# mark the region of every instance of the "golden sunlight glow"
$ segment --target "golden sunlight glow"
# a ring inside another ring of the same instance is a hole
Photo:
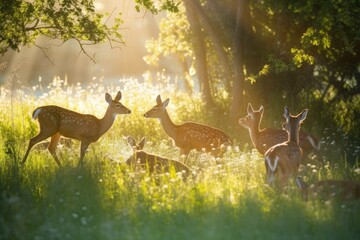
[[[95,1],[94,4],[95,10],[100,11],[104,9],[104,4],[100,1]]]

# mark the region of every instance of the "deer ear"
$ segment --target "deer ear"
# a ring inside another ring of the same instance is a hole
[[[251,104],[252,103],[248,103],[247,109],[247,113],[250,114],[254,112],[253,108]]]
[[[162,103],[162,107],[166,108],[168,106],[169,102],[169,98],[168,98]]]
[[[156,101],[158,105],[162,103],[162,101],[160,95],[158,95],[156,99]]]
[[[116,101],[120,101],[122,97],[121,91],[118,91],[118,92],[115,98],[113,99]]]
[[[128,136],[127,139],[128,144],[132,147],[136,146],[136,142],[134,138],[132,136]]]
[[[284,108],[284,112],[283,116],[287,119],[288,119],[290,114],[289,111],[288,107],[286,105]]]
[[[304,121],[306,119],[308,111],[309,110],[305,109],[299,114],[301,115],[300,118],[300,122]]]
[[[105,97],[106,102],[110,104],[112,102],[112,98],[110,94],[108,92],[107,94],[106,92]]]
[[[141,151],[144,147],[146,142],[146,138],[144,136],[141,141],[140,141],[138,145]]]
[[[262,115],[264,111],[264,108],[261,104],[259,111]]]

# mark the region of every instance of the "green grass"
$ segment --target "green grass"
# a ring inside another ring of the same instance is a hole
[[[143,118],[142,114],[154,105],[156,95],[161,92],[166,97],[171,97],[169,112],[175,123],[188,119],[215,125],[206,118],[206,112],[198,96],[190,100],[186,94],[177,93],[168,85],[157,88],[133,82],[124,84],[122,102],[132,110],[132,114],[118,117],[113,127],[98,142],[91,145],[85,157],[85,166],[77,168],[79,145],[75,141],[70,148],[63,146],[58,151],[63,167],[59,168],[48,152],[40,149],[33,149],[25,166],[21,167],[19,163],[26,149],[29,138],[37,133],[37,123],[30,118],[34,107],[47,104],[56,104],[85,113],[92,113],[99,117],[105,112],[106,104],[104,98],[105,91],[113,94],[120,88],[112,87],[105,89],[97,85],[72,88],[57,83],[49,89],[49,93],[38,96],[30,89],[25,92],[20,92],[11,100],[6,89],[1,90],[0,135],[0,239],[355,239],[359,238],[360,204],[356,202],[339,203],[314,201],[304,202],[295,186],[290,185],[286,194],[279,194],[264,184],[265,171],[262,156],[250,147],[236,146],[216,161],[212,156],[202,153],[191,152],[187,162],[195,176],[184,183],[176,174],[165,174],[153,177],[144,172],[133,172],[122,163],[132,153],[123,136],[130,134],[137,138],[145,136],[150,140],[145,147],[146,151],[178,160],[179,152],[163,132],[158,121]],[[309,164],[302,167],[301,174],[309,181],[330,178],[345,178],[360,179],[358,166],[347,166],[345,157],[333,159],[332,153],[326,155],[326,162],[322,165]]]

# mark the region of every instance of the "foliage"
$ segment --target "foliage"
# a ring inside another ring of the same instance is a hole
[[[174,0],[160,0],[156,1],[152,0],[135,0],[136,5],[135,7],[137,11],[140,11],[141,7],[143,7],[148,10],[153,14],[157,14],[161,11],[166,10],[172,12],[178,12],[179,10],[179,4],[182,2],[179,0],[180,1]]]
[[[171,174],[151,176],[145,171],[132,171],[122,163],[132,153],[123,136],[132,135],[138,139],[145,136],[150,140],[145,147],[146,151],[175,159],[179,158],[178,151],[164,133],[158,121],[144,118],[142,114],[154,105],[156,95],[161,92],[163,98],[170,97],[169,114],[175,122],[190,120],[201,122],[225,129],[224,120],[214,125],[212,118],[222,119],[219,115],[210,116],[199,96],[191,100],[186,93],[177,91],[164,77],[160,76],[153,85],[150,78],[143,84],[134,79],[122,79],[115,84],[96,79],[90,86],[69,86],[58,77],[48,86],[37,85],[30,89],[15,92],[11,99],[11,90],[1,88],[0,101],[0,239],[177,239],[212,239],[265,238],[269,239],[310,237],[316,239],[353,239],[359,236],[360,205],[357,201],[344,203],[315,201],[303,202],[297,188],[291,184],[286,194],[280,194],[263,184],[265,171],[262,157],[248,145],[235,145],[222,158],[216,159],[208,154],[192,152],[187,160],[194,176],[186,182],[182,181],[181,175]],[[37,133],[38,125],[31,117],[32,110],[38,106],[48,104],[57,104],[80,112],[93,114],[99,117],[105,112],[104,92],[114,93],[120,90],[123,94],[122,102],[133,111],[131,115],[118,116],[113,127],[96,143],[91,146],[85,158],[85,166],[77,168],[78,154],[78,143],[74,141],[72,147],[60,146],[59,155],[64,167],[59,168],[48,152],[39,146],[33,149],[25,166],[19,166],[19,160],[24,153],[27,141]],[[327,131],[324,145],[326,159],[320,164],[304,164],[300,172],[306,181],[312,182],[321,179],[360,179],[359,164],[348,165],[346,157],[337,146],[345,141],[338,142],[331,130]],[[9,152],[6,143],[9,138],[14,141],[12,145],[18,154],[14,155]]]
[[[145,62],[152,65],[158,65],[161,55],[165,56],[165,57],[171,54],[175,55],[180,61],[186,61],[186,59],[190,59],[192,62],[193,55],[192,51],[192,47],[190,43],[190,32],[191,30],[188,22],[183,8],[180,8],[181,11],[174,13],[168,12],[166,18],[163,18],[160,20],[159,27],[161,30],[157,39],[152,39],[147,41],[145,46],[149,54],[144,57]],[[186,67],[190,68],[191,64]]]
[[[77,41],[80,47],[80,51],[87,54],[85,46],[107,41],[112,45],[118,43],[123,43],[122,36],[119,32],[119,28],[122,22],[119,17],[115,17],[114,22],[110,27],[107,24],[106,14],[96,12],[94,5],[94,0],[75,1],[71,0],[38,0],[32,1],[16,0],[14,1],[1,1],[0,6],[0,16],[3,20],[0,26],[0,53],[3,54],[10,49],[20,51],[21,46],[29,46],[34,45],[40,47],[43,52],[46,53],[46,48],[37,44],[36,41],[40,36],[44,36],[50,39],[58,39],[64,42],[72,39]]]

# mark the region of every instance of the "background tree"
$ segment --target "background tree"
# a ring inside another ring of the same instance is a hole
[[[63,43],[70,40],[75,40],[78,44],[80,49],[79,53],[84,53],[95,62],[95,58],[86,51],[86,46],[96,44],[107,41],[111,47],[119,47],[124,42],[120,30],[122,22],[120,17],[121,13],[116,16],[108,13],[103,14],[95,10],[94,3],[95,0],[37,0],[30,1],[26,0],[14,0],[8,1],[2,0],[0,3],[0,17],[2,20],[0,24],[0,55],[11,49],[19,52],[22,46],[37,46],[48,57],[47,51],[50,45],[44,46],[38,44],[36,40],[40,37],[45,37],[49,39],[62,41]],[[156,6],[153,1],[141,0],[135,0],[137,10],[144,8],[156,13],[162,10],[177,11],[177,5],[169,0]]]
[[[40,48],[46,54],[47,46],[41,46],[36,43],[37,37],[44,36],[50,39],[58,39],[65,42],[71,39],[78,41],[80,52],[84,53],[94,60],[92,56],[88,55],[85,46],[107,41],[113,46],[123,42],[119,29],[122,20],[118,17],[115,17],[113,25],[110,26],[106,25],[105,14],[95,13],[94,0],[75,1],[55,0],[37,0],[31,1],[15,0],[13,1],[0,1],[0,15],[2,22],[0,25],[0,53],[3,54],[10,49],[20,51],[21,46],[30,46],[34,45]]]

